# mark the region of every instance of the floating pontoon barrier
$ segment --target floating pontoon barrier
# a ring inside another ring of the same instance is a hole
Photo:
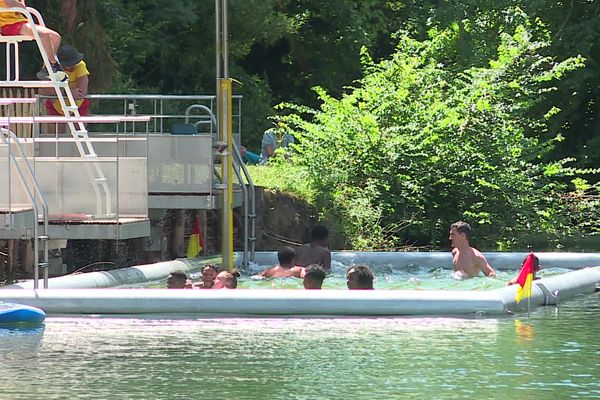
[[[200,257],[191,259],[180,259],[169,261],[105,271],[76,274],[48,279],[48,289],[105,288],[126,285],[132,285],[165,279],[172,272],[178,270],[185,272],[189,272],[198,271],[204,264],[220,264],[222,261],[220,257]],[[27,281],[7,286],[0,291],[8,289],[33,289],[33,281]]]
[[[565,299],[574,297],[578,295],[594,293],[596,285],[600,282],[600,266],[587,268],[559,275],[533,281],[531,300],[524,299],[518,305],[515,300],[516,285],[506,287],[495,290],[499,295],[503,302],[505,308],[510,311],[527,307],[529,300],[532,307],[544,305],[557,305],[561,299]]]
[[[468,290],[385,290],[363,291],[335,290],[245,289],[229,290],[143,289],[61,289],[39,290],[8,289],[0,290],[0,301],[15,302],[41,308],[48,313],[105,314],[185,314],[222,316],[241,315],[347,315],[366,316],[421,315],[460,315],[471,314],[494,315],[507,313],[526,306],[527,301],[522,301],[518,308],[513,298],[517,288],[513,286],[488,291]],[[547,295],[557,293],[563,299],[581,294],[594,292],[596,284],[600,283],[600,267],[594,267],[568,273],[558,276],[535,281],[532,293],[531,305],[555,304],[556,298],[552,299]]]
[[[396,267],[415,266],[438,268],[440,267],[451,268],[452,264],[451,252],[360,252],[342,251],[332,253],[332,259],[345,265],[358,264],[367,264],[375,267],[385,265],[391,265]],[[555,268],[578,269],[600,265],[600,253],[534,252],[540,261],[542,268]],[[524,259],[529,253],[523,252],[485,252],[486,257],[493,268],[501,270],[516,270],[520,268]],[[257,265],[277,265],[277,252],[256,252],[255,256]]]

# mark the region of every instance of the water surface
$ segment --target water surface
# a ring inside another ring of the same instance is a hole
[[[600,296],[595,294],[568,300],[559,309],[542,307],[527,315],[493,318],[454,318],[442,317],[408,318],[197,318],[186,316],[140,318],[135,316],[118,318],[93,316],[77,317],[48,317],[44,327],[32,330],[0,330],[0,374],[2,399],[191,399],[373,399],[396,398],[451,399],[545,399],[600,398],[600,342],[597,338]]]

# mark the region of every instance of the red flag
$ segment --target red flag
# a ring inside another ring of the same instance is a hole
[[[192,258],[197,257],[202,250],[204,246],[204,241],[200,227],[200,219],[198,215],[195,220],[194,226],[193,226],[191,235],[189,239],[187,250],[187,257]]]
[[[531,297],[531,288],[533,279],[534,271],[534,254],[530,253],[524,262],[516,282],[518,285],[515,297],[516,302],[518,303],[524,298]]]

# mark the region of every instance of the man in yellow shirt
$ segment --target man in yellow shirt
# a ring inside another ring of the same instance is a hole
[[[73,47],[68,45],[64,45],[59,48],[57,53],[60,63],[68,77],[69,86],[78,107],[81,116],[85,116],[89,115],[90,100],[86,98],[88,90],[89,78],[89,72],[83,59],[84,55],[80,53]],[[47,100],[45,104],[48,115],[57,115],[55,116],[65,115],[58,100]]]
[[[33,26],[21,12],[0,12],[0,33],[5,36],[16,36],[20,35],[33,37]],[[45,52],[49,59],[54,73],[60,73],[55,77],[61,81],[65,78],[56,56],[61,40],[61,36],[56,32],[44,26],[39,25],[35,25],[35,28],[38,32]],[[0,0],[0,8],[26,8],[25,0]],[[40,79],[48,79],[48,72],[45,67],[36,75]]]

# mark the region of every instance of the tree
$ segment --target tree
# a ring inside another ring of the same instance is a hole
[[[568,72],[584,66],[580,57],[557,62],[542,53],[549,42],[532,40],[531,29],[519,24],[513,33],[501,32],[495,57],[486,66],[464,67],[446,62],[453,59],[459,46],[461,27],[457,23],[448,29],[430,31],[431,39],[419,42],[406,33],[400,36],[396,53],[389,59],[377,63],[367,60],[365,76],[356,88],[338,100],[319,89],[322,104],[319,110],[290,106],[295,113],[282,118],[301,140],[295,162],[307,172],[324,213],[333,213],[343,226],[352,248],[388,248],[410,243],[438,245],[452,221],[465,218],[479,226],[478,231],[491,242],[511,243],[519,233],[528,231],[551,232],[567,222],[562,216],[563,204],[556,200],[565,187],[559,178],[565,171],[562,162],[546,162],[543,157],[556,142],[531,133],[542,133],[557,110],[553,108],[540,113],[539,108],[556,79]]]

